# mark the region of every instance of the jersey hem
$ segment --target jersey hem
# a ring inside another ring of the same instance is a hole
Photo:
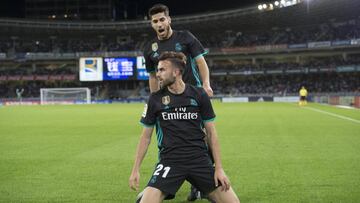
[[[206,51],[200,54],[195,57],[194,56],[194,60],[195,60],[209,53],[207,52],[209,51]]]
[[[204,120],[203,119],[204,124],[206,122],[210,122],[215,120],[215,117],[210,119]]]
[[[154,125],[156,124],[151,124],[151,125],[140,122],[139,122],[141,125],[147,128],[154,128]]]

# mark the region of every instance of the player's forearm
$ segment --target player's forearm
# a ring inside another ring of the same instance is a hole
[[[150,73],[149,78],[149,83],[150,91],[151,93],[156,92],[159,90],[159,84],[157,79],[155,73]]]
[[[150,136],[145,136],[147,135],[143,133],[141,137],[137,147],[135,160],[133,168],[133,171],[138,171],[140,168],[142,162],[147,152],[147,150],[151,140]]]
[[[201,80],[202,80],[203,86],[209,86],[210,88],[210,81],[209,70],[206,62],[204,58],[205,57],[201,57],[197,59],[196,58],[196,62],[199,69]]]
[[[216,130],[213,124],[206,128],[208,140],[208,144],[209,144],[211,149],[215,164],[215,168],[218,169],[222,168],[222,165],[220,153],[220,146],[219,144]]]

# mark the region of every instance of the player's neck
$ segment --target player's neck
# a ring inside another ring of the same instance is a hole
[[[167,87],[170,92],[174,94],[182,94],[184,92],[185,88],[185,82],[184,84],[183,80],[176,80],[175,83],[174,83],[171,85]]]

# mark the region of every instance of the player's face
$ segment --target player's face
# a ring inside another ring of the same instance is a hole
[[[168,15],[167,17],[164,12],[162,12],[151,16],[151,23],[152,27],[155,31],[156,32],[159,39],[166,39],[170,37],[170,29],[171,19]]]
[[[176,80],[176,74],[175,70],[172,66],[171,62],[164,60],[166,61],[159,61],[157,70],[156,74],[158,81],[159,79],[160,87],[163,88],[173,84]]]

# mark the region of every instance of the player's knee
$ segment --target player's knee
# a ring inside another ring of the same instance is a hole
[[[214,191],[209,194],[209,197],[216,202],[231,203],[240,203],[240,201],[239,199],[233,190],[231,189],[228,191],[222,191],[220,187]]]
[[[163,192],[156,188],[150,187],[146,187],[146,189],[145,189],[142,197],[140,203],[160,203],[164,200],[165,196],[165,194]]]
[[[240,201],[238,197],[237,198],[236,194],[233,193],[227,197],[227,201],[225,202],[230,203],[240,203]]]

